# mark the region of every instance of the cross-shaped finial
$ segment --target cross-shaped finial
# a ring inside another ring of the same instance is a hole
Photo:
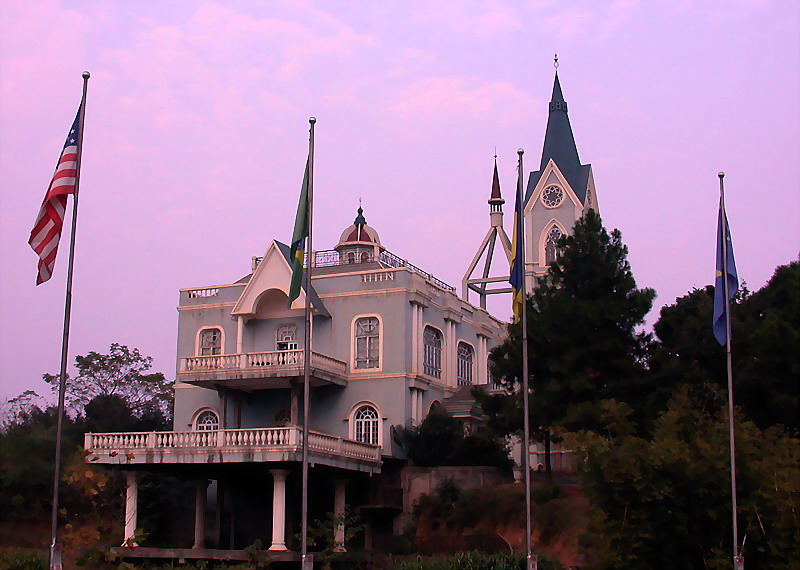
[[[554,68],[557,70],[559,66],[558,59],[558,57],[556,53],[554,56]]]

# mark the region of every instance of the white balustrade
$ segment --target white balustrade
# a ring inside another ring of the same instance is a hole
[[[199,289],[195,289],[187,290],[187,294],[188,298],[200,298],[213,297],[219,295],[219,288],[201,288]]]
[[[302,437],[301,427],[286,427],[214,430],[205,431],[139,432],[86,434],[84,443],[86,450],[94,453],[115,451],[120,454],[133,450],[222,448],[227,449],[256,448],[284,448],[298,451],[301,447]],[[312,452],[376,462],[380,461],[380,447],[345,439],[327,434],[311,431],[309,435],[309,450]]]
[[[304,350],[285,350],[279,351],[186,357],[181,359],[181,373],[238,371],[245,370],[256,370],[268,367],[301,367],[304,362]],[[311,366],[344,376],[346,372],[346,363],[339,360],[316,352],[312,352]]]

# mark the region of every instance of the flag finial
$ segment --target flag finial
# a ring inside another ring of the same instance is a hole
[[[557,53],[555,54],[554,55],[554,68],[556,69],[556,73],[559,66],[558,57]]]
[[[718,173],[718,177],[721,179],[723,179],[725,175],[725,173],[721,171]]]

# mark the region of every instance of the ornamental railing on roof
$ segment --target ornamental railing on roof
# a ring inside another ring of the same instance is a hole
[[[404,259],[386,250],[384,250],[379,253],[378,261],[387,267],[392,268],[406,268],[418,274],[435,287],[446,291],[455,293],[455,287],[448,284]],[[331,267],[343,265],[359,265],[375,261],[367,252],[362,252],[362,256],[355,256],[346,258],[342,257],[338,251],[334,250],[323,250],[321,251],[316,251],[313,263],[313,267]],[[254,271],[263,258],[260,257],[253,257],[252,269]]]

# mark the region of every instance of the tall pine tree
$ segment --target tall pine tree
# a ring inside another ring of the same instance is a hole
[[[547,454],[546,465],[549,474],[549,450],[552,431],[557,427],[569,429],[600,429],[603,400],[614,399],[634,404],[646,395],[643,360],[648,336],[636,330],[650,309],[655,295],[654,290],[637,288],[627,257],[628,251],[618,230],[607,233],[597,212],[589,210],[575,224],[572,235],[561,237],[559,256],[549,267],[527,300],[528,345],[530,380],[531,429],[543,440]],[[507,340],[491,351],[492,373],[510,391],[517,393],[521,385],[522,351],[521,324],[509,325]],[[484,407],[494,425],[510,432],[522,428],[519,398],[514,395],[484,397]]]

